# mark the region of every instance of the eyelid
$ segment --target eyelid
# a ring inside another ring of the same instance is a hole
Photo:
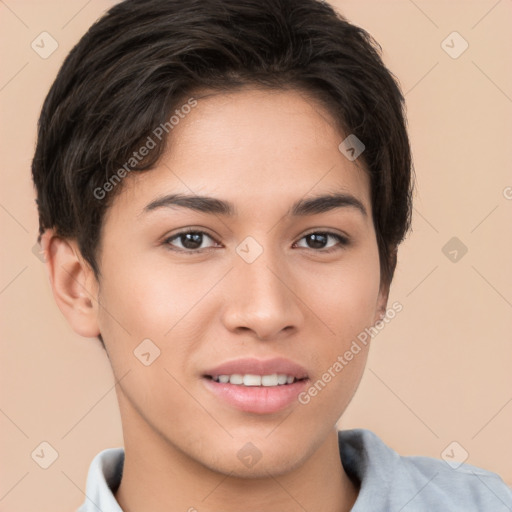
[[[341,232],[333,231],[329,228],[316,228],[310,231],[309,231],[302,235],[302,236],[299,240],[309,235],[314,234],[320,233],[322,234],[331,235],[335,237],[339,237],[345,241],[347,243],[351,242],[351,238],[348,234]]]
[[[168,246],[169,249],[177,252],[193,254],[199,253],[210,250],[216,247],[208,247],[200,249],[184,249],[177,247],[171,246],[170,242],[180,238],[179,237],[188,233],[193,233],[198,234],[205,235],[211,239],[215,244],[222,245],[216,238],[203,228],[188,227],[170,235],[164,237],[163,242],[164,245]]]
[[[304,249],[320,254],[329,254],[329,253],[347,248],[352,242],[351,238],[347,235],[336,232],[329,229],[319,229],[315,229],[306,233],[300,237],[294,244],[296,244],[308,236],[312,234],[321,234],[333,237],[339,242],[333,246],[326,248],[319,249],[315,249],[304,247],[300,247],[300,249]]]

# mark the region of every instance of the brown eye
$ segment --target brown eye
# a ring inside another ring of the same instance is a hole
[[[347,238],[343,236],[336,233],[326,232],[313,232],[304,236],[301,240],[306,240],[306,248],[318,250],[324,252],[330,252],[331,250],[335,250],[337,246],[345,247],[349,242]],[[333,239],[338,242],[333,244],[328,245],[329,239]]]
[[[213,247],[212,245],[206,247],[202,246],[206,239],[212,240],[214,242],[213,238],[203,231],[194,231],[191,230],[187,231],[183,231],[172,236],[166,239],[164,242],[170,249],[185,252],[197,252]]]

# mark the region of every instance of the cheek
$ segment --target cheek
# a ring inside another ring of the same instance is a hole
[[[171,361],[179,360],[187,352],[194,351],[204,336],[204,330],[209,325],[208,316],[212,312],[205,306],[209,304],[207,294],[212,290],[222,274],[212,271],[211,266],[187,264],[179,265],[171,265],[162,257],[149,261],[132,256],[116,264],[112,261],[104,263],[104,275],[109,277],[103,279],[100,294],[99,323],[102,334],[112,356],[118,363],[118,369],[133,364],[134,352],[143,340],[150,339],[161,351],[160,363],[164,361],[167,366],[172,366]],[[169,358],[168,349],[172,345],[173,357]]]
[[[321,418],[328,423],[337,421],[350,402],[358,386],[364,371],[369,349],[368,336],[362,341],[360,335],[373,323],[379,294],[380,271],[377,247],[369,247],[365,254],[360,253],[341,262],[339,266],[325,266],[321,272],[315,274],[314,286],[309,287],[310,293],[306,302],[315,314],[315,322],[321,322],[323,335],[319,337],[313,350],[316,374],[309,387],[302,396],[300,403],[305,405],[311,417]]]
[[[370,246],[366,251],[355,252],[337,264],[331,264],[320,267],[315,271],[314,279],[309,278],[303,285],[305,301],[324,324],[329,327],[329,331],[337,341],[338,350],[340,344],[355,336],[373,323],[379,292],[380,271],[377,247]]]
[[[180,268],[172,268],[161,261],[157,264],[150,261],[143,261],[143,258],[132,257],[122,259],[118,264],[105,262],[105,276],[109,277],[104,280],[101,292],[101,300],[107,310],[102,315],[106,325],[114,323],[119,328],[124,327],[132,336],[141,337],[162,336],[169,330],[179,317],[185,313],[186,306],[204,289],[200,279],[185,279]]]

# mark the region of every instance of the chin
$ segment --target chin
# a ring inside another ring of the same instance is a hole
[[[307,457],[303,450],[304,446],[283,446],[283,443],[270,443],[266,441],[252,443],[248,440],[241,443],[235,443],[233,447],[220,447],[214,459],[207,462],[199,460],[199,462],[216,472],[237,478],[250,479],[268,478],[270,476],[279,476],[292,471],[301,465]],[[260,445],[261,449],[256,446]]]

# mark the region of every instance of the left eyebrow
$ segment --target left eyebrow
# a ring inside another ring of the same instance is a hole
[[[213,197],[181,194],[171,194],[156,199],[145,206],[141,213],[147,213],[162,208],[172,208],[176,206],[185,208],[204,213],[228,216],[236,216],[236,208],[233,203]],[[332,194],[325,194],[314,197],[304,198],[295,202],[285,215],[288,216],[302,216],[319,214],[339,208],[354,208],[366,217],[368,215],[365,207],[360,200],[350,194],[342,193],[334,193]]]
[[[339,208],[354,208],[360,212],[365,217],[368,215],[365,207],[360,200],[350,194],[340,193],[333,194],[326,194],[315,197],[302,199],[296,202],[287,213],[288,216],[299,216],[319,214]]]

